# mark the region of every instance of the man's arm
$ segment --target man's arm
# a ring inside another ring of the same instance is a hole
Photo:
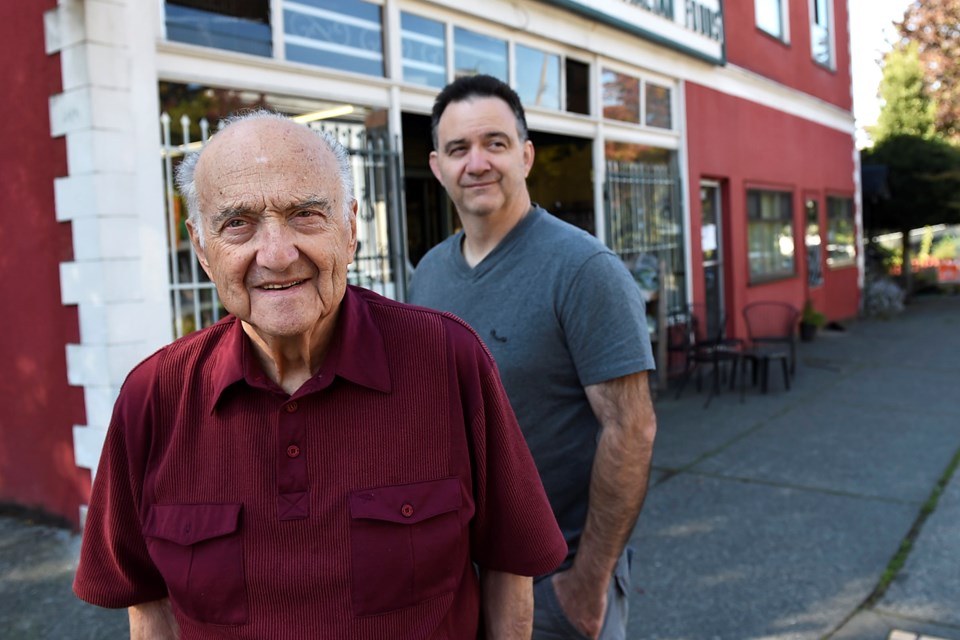
[[[569,570],[554,575],[552,579],[560,603],[571,622],[592,639],[599,635],[606,614],[608,585],[617,561],[632,531],[646,495],[656,424],[646,371],[585,387],[586,395],[602,427],[591,475],[587,519],[573,565]]]
[[[533,590],[531,577],[489,570],[481,570],[480,579],[483,614],[487,640],[529,640],[532,634],[533,616]]]
[[[130,628],[130,640],[178,640],[180,636],[178,627],[168,598],[163,599],[128,607],[128,612]]]

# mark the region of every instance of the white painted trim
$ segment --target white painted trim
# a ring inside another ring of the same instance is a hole
[[[746,69],[733,65],[729,65],[722,69],[701,69],[687,75],[685,79],[732,96],[796,116],[835,130],[852,133],[856,131],[852,112],[776,82]]]
[[[80,322],[80,343],[66,345],[67,373],[69,384],[83,387],[87,424],[74,426],[74,451],[77,464],[95,471],[116,393],[134,364],[172,337],[166,273],[162,183],[157,153],[157,86],[155,48],[151,45],[163,31],[161,5],[144,5],[138,0],[76,0],[62,3],[44,15],[47,52],[61,52],[62,93],[50,97],[51,136],[66,138],[68,174],[54,180],[56,219],[73,221],[73,260],[60,264],[60,288],[63,305],[76,305]]]
[[[681,136],[677,159],[681,178],[680,196],[682,201],[683,213],[682,220],[684,244],[683,252],[685,272],[687,276],[685,284],[685,299],[689,302],[693,300],[691,219],[692,213],[691,190],[689,164],[689,137],[687,133],[686,96],[686,89],[682,81],[679,87],[677,102],[677,110],[681,125]]]

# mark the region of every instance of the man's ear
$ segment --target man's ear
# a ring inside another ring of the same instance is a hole
[[[193,220],[188,218],[186,225],[190,238],[191,243],[193,247],[199,262],[209,278],[213,282],[213,276],[210,269],[209,263],[205,255],[205,251],[200,242],[197,231],[194,227]]]
[[[429,165],[433,174],[438,181],[442,184],[443,182],[439,169],[438,162],[438,151],[431,151],[429,158]]]
[[[535,150],[532,142],[529,140],[524,141],[523,158],[525,169],[524,177],[528,177],[533,165],[535,156]]]
[[[350,230],[349,253],[349,257],[348,264],[353,263],[357,249],[357,223],[356,223],[358,208],[358,201],[354,199],[351,205],[351,212],[349,218]]]

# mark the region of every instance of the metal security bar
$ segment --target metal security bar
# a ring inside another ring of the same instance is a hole
[[[329,131],[348,150],[352,164],[358,208],[357,221],[358,248],[355,259],[348,269],[348,283],[368,288],[388,297],[405,300],[408,268],[405,253],[404,204],[402,164],[396,141],[385,133],[358,125],[338,123],[312,123],[311,127],[318,131]],[[201,149],[212,134],[207,119],[199,120],[200,140],[191,140],[191,119],[187,116],[180,117],[177,132],[169,115],[165,112],[160,119],[162,139],[161,154],[165,191],[168,244],[168,258],[174,334],[179,337],[214,323],[226,314],[214,286],[200,266],[189,240],[185,224],[187,216],[186,204],[176,188],[174,178],[176,167],[185,154]]]
[[[683,227],[681,197],[681,185],[675,160],[669,164],[660,164],[614,161],[610,160],[606,166],[605,199],[609,247],[620,256],[643,288],[660,290],[666,293],[666,309],[683,308],[686,304],[685,267],[683,251]],[[665,283],[647,280],[658,278],[657,267],[662,262],[665,267]]]

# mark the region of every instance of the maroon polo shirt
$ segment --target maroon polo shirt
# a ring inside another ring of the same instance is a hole
[[[474,563],[482,568],[530,576],[551,572],[564,558],[566,549],[488,350],[468,327],[453,316],[397,303],[352,286],[345,295],[331,348],[319,372],[291,396],[263,375],[239,322],[231,317],[162,348],[132,371],[119,394],[93,489],[74,588],[79,598],[104,607],[125,607],[170,596],[183,638],[369,638],[373,639],[430,638],[460,640],[477,636],[480,600]]]

